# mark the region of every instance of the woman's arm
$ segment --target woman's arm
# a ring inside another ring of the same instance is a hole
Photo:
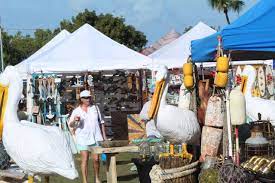
[[[68,123],[68,124],[70,128],[75,128],[75,127],[79,121],[79,117],[73,112],[70,117]]]
[[[100,111],[98,106],[96,105],[95,105],[97,112],[98,116],[99,126],[101,129],[100,129],[102,137],[103,137],[103,140],[107,140],[105,129],[104,120],[101,118],[103,118]]]

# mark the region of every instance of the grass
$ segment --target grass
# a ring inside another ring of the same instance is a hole
[[[131,163],[131,158],[137,157],[137,155],[132,153],[119,153],[121,154],[117,154],[117,168],[118,182],[121,183],[137,183],[139,182],[137,172],[133,172],[129,170],[134,165],[129,163]],[[80,164],[81,160],[79,155],[75,156],[75,161],[78,172],[80,176],[78,179],[74,180],[69,180],[63,177],[59,176],[55,176],[50,178],[50,182],[57,183],[81,183],[81,171]],[[88,176],[89,174],[88,181],[90,183],[92,183],[94,179],[93,171],[92,166],[92,159],[90,159],[89,162],[89,170]],[[106,183],[106,174],[105,167],[101,162],[100,173],[101,181]]]

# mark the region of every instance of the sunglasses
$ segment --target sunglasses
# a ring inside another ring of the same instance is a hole
[[[82,97],[82,99],[90,99],[92,97]]]

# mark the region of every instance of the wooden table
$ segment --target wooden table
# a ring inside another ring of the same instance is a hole
[[[109,148],[97,147],[91,147],[91,152],[94,154],[100,154],[105,153],[107,157],[106,168],[107,172],[106,173],[107,179],[107,183],[117,183],[117,179],[116,160],[116,155],[117,153],[126,152],[130,152],[134,153],[138,152],[138,146],[132,146],[128,145],[130,146],[116,147]]]

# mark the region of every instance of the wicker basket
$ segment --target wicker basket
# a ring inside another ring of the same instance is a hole
[[[176,157],[165,157],[163,158],[168,160],[160,161],[160,165],[154,165],[150,173],[151,182],[154,183],[177,183],[181,182],[188,183],[193,183],[197,182],[197,174],[198,166],[199,162],[197,161],[191,164],[184,160],[180,163],[178,158]],[[174,168],[167,168],[171,166],[172,165],[173,166],[174,164]],[[162,167],[166,167],[165,169]]]

